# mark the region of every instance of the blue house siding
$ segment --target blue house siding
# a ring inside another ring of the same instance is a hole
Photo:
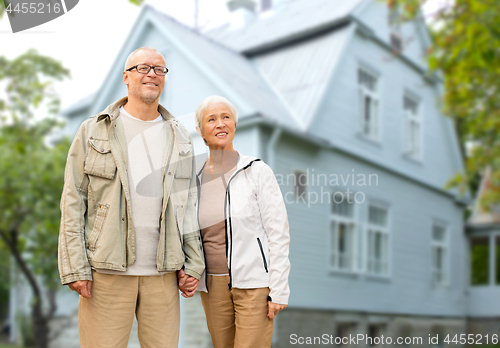
[[[292,267],[290,285],[292,289],[290,305],[296,307],[423,315],[452,316],[465,316],[465,310],[465,256],[461,207],[456,205],[449,197],[364,162],[337,152],[308,145],[287,137],[278,146],[275,172],[279,180],[298,170],[315,174],[317,180],[319,174],[341,174],[345,177],[349,174],[377,174],[379,185],[365,186],[353,186],[350,179],[348,185],[333,186],[325,185],[307,187],[308,193],[316,192],[319,198],[323,192],[346,191],[347,187],[353,192],[362,192],[366,197],[366,203],[356,204],[356,220],[364,224],[367,219],[368,202],[381,202],[389,208],[390,250],[390,274],[387,278],[371,276],[362,271],[356,274],[347,274],[328,270],[328,247],[331,205],[328,201],[328,195],[323,195],[323,202],[315,203],[311,200],[307,203],[286,200],[292,239],[290,254]],[[450,232],[448,249],[450,253],[448,273],[450,281],[448,286],[433,285],[431,277],[431,241],[432,225],[435,220],[444,222]],[[293,181],[287,184],[286,179],[281,187],[285,198],[292,197]]]
[[[316,118],[310,129],[313,134],[323,139],[328,139],[330,143],[352,153],[369,158],[389,168],[421,180],[434,187],[441,188],[454,174],[462,169],[454,143],[450,136],[450,123],[439,111],[437,88],[429,84],[412,68],[391,55],[392,54],[372,41],[356,35],[351,41],[336,73],[332,76],[331,81],[324,94],[323,101],[317,111]],[[359,117],[358,70],[361,66],[373,70],[378,77],[379,114],[379,141],[373,141],[360,134],[358,122]],[[405,119],[403,100],[405,92],[415,96],[420,102],[420,114],[422,122],[422,160],[414,160],[404,155]]]

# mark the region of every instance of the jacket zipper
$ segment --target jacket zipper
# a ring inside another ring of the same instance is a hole
[[[198,198],[197,203],[198,201],[197,208],[197,212],[196,217],[199,224],[199,212],[201,189],[201,183],[198,175],[202,172],[200,171],[196,176],[197,190],[197,194]],[[200,241],[201,241],[203,257],[204,257],[205,266],[206,268],[206,257],[203,248],[203,238],[201,232],[201,228],[199,229],[200,235]],[[205,286],[208,293],[208,276],[205,268]]]
[[[257,239],[262,256],[265,270],[266,270],[266,273],[268,273],[268,269],[266,260],[262,245],[262,244],[260,240],[258,236]]]
[[[236,175],[250,167],[253,163],[261,159],[257,159],[252,161],[244,167],[234,173],[232,177],[228,180],[226,191],[226,197],[224,209],[225,217],[226,246],[226,256],[228,260],[229,282],[228,286],[230,291],[232,288],[232,272],[231,268],[232,264],[232,226],[231,217],[227,217],[227,212],[230,211],[230,184]],[[229,236],[231,241],[231,247],[229,247]],[[229,234],[228,231],[228,225],[229,227]]]
[[[170,154],[169,152],[168,158],[164,166],[163,165],[164,170],[162,174],[162,181],[163,189],[165,189],[164,185],[165,181],[165,176],[168,171],[170,165],[170,161],[173,153],[174,139],[177,140],[176,138],[174,126],[173,124],[170,124],[172,135],[169,140]],[[165,255],[167,252],[167,237],[165,231],[164,244],[164,253],[162,263],[162,265],[165,269],[166,263],[166,259]],[[161,228],[161,222],[165,212],[166,206],[164,206],[165,200],[165,193],[163,193],[162,202],[162,210],[160,218],[160,233],[162,233]],[[165,154],[164,156],[163,160],[165,160]],[[166,133],[165,136],[169,136]],[[164,219],[163,221],[164,225],[165,223]]]

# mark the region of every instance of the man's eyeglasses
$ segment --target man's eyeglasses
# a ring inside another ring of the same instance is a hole
[[[139,73],[144,74],[148,74],[152,68],[157,76],[163,76],[167,74],[168,70],[168,68],[160,66],[151,66],[144,64],[139,64],[134,66],[127,69],[126,70],[126,71],[130,71],[134,69],[136,69]]]

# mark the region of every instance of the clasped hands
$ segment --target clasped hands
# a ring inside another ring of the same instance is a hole
[[[193,277],[186,274],[183,269],[182,269],[178,271],[178,286],[182,296],[186,298],[192,297],[194,295],[199,282],[199,280]]]

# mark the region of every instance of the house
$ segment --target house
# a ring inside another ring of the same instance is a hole
[[[500,264],[499,260],[500,244],[500,207],[496,205],[487,210],[481,206],[480,199],[491,189],[492,173],[491,167],[487,167],[483,174],[473,212],[467,222],[466,230],[469,244],[470,278],[470,286],[468,290],[468,306],[467,310],[469,331],[482,335],[491,335],[496,333],[499,324],[500,302]]]
[[[229,23],[207,32],[197,32],[149,6],[145,6],[99,91],[66,110],[69,133],[74,134],[81,122],[127,93],[120,74],[127,54],[140,46],[154,46],[165,56],[169,70],[160,102],[193,133],[196,153],[206,153],[206,148],[194,128],[193,111],[204,97],[215,94],[224,96],[235,104],[241,114],[234,145],[238,152],[262,158],[274,170],[286,202],[291,230],[290,306],[277,316],[273,346],[280,347],[360,334],[365,336],[357,345],[440,345],[448,335],[467,333],[467,319],[471,313],[468,270],[468,240],[464,232],[463,214],[468,202],[455,191],[443,188],[448,179],[465,168],[452,121],[441,114],[439,102],[443,89],[439,77],[429,73],[425,58],[430,39],[423,20],[399,24],[396,10],[390,10],[384,2],[373,0],[310,0],[274,1],[230,0],[231,17]],[[199,298],[182,301],[183,317],[181,347],[202,347],[210,345]],[[350,345],[354,343],[330,341],[329,344]],[[382,335],[395,341],[380,342]]]

